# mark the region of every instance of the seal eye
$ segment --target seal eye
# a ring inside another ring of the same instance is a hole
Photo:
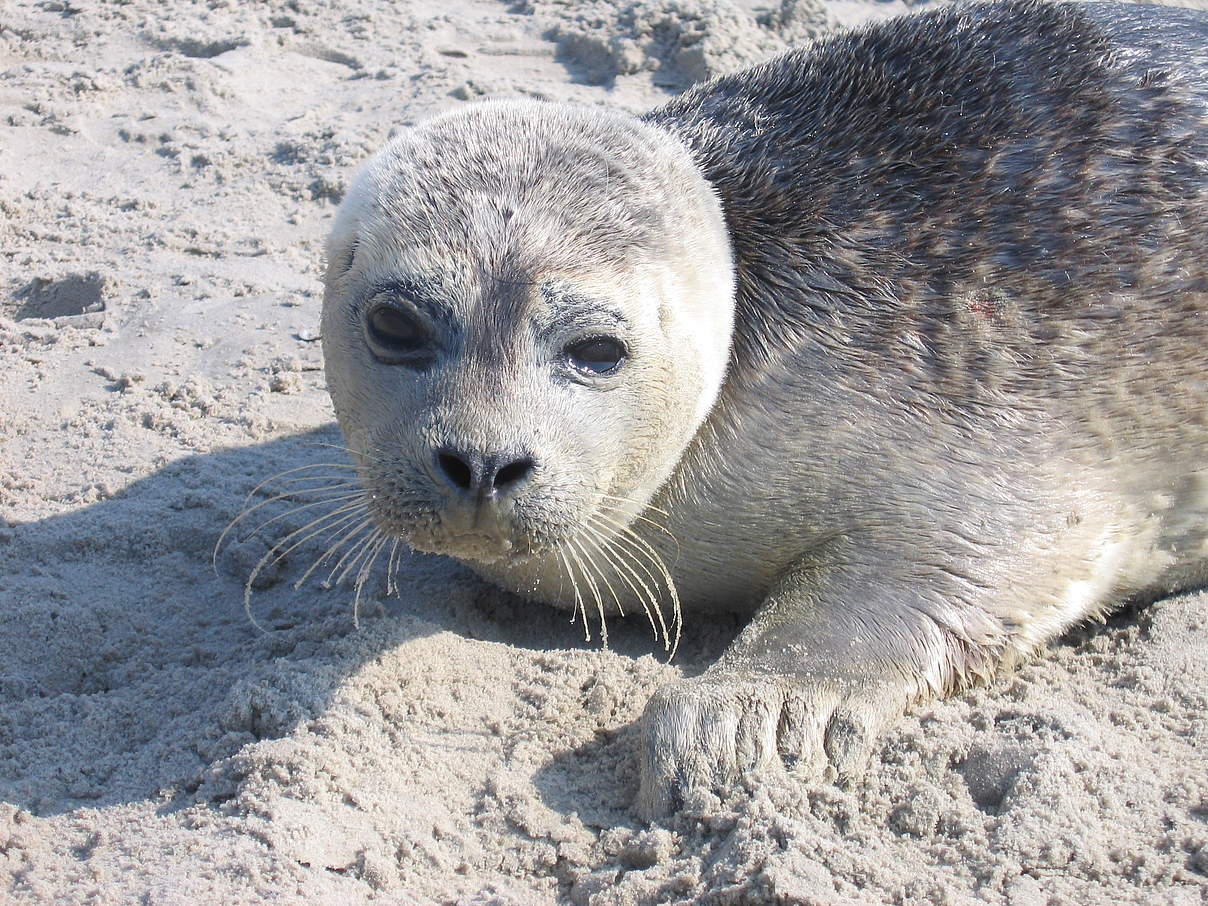
[[[593,337],[567,346],[566,353],[570,363],[576,370],[588,375],[602,375],[614,372],[626,358],[626,350],[621,342],[611,337]]]
[[[428,344],[428,334],[416,317],[404,310],[392,305],[380,304],[371,309],[366,320],[369,344],[375,355],[388,362],[394,362],[415,357],[424,353]]]

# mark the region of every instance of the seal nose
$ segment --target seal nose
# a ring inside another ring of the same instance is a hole
[[[494,454],[481,455],[446,447],[438,451],[436,461],[440,475],[451,488],[468,496],[483,499],[501,496],[514,491],[524,484],[534,471],[535,464],[532,458],[526,455]]]

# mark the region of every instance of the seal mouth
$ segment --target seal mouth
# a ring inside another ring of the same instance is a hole
[[[558,547],[564,534],[555,527],[544,525],[528,526],[478,510],[426,507],[421,511],[412,511],[397,505],[392,506],[389,496],[379,494],[370,499],[370,514],[378,529],[418,552],[447,556],[457,560],[481,564],[521,563],[543,555]]]
[[[491,563],[512,558],[516,551],[516,546],[513,541],[501,535],[471,531],[447,535],[442,541],[437,552],[461,560],[469,560],[485,563]]]
[[[480,564],[519,563],[540,555],[544,551],[548,549],[547,545],[503,532],[492,532],[472,529],[462,530],[450,530],[448,526],[439,525],[402,531],[395,527],[388,531],[415,550]]]

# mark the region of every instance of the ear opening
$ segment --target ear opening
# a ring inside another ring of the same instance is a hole
[[[327,265],[325,275],[325,283],[330,288],[334,283],[342,278],[351,270],[354,263],[359,244],[359,237],[354,231],[338,236],[333,234],[329,240],[327,254]]]

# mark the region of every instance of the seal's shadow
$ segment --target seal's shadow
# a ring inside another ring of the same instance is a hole
[[[268,586],[253,592],[251,611],[267,633],[253,626],[243,608],[243,582],[267,543],[234,537],[212,567],[214,543],[253,487],[273,471],[338,459],[342,455],[320,444],[339,444],[333,427],[277,441],[183,458],[100,501],[45,519],[0,528],[0,798],[41,816],[156,797],[167,806],[187,800],[203,783],[209,769],[250,742],[281,736],[323,712],[344,679],[381,651],[442,629],[528,648],[584,647],[581,631],[556,610],[527,608],[524,620],[509,618],[508,599],[444,558],[405,554],[396,571],[402,597],[384,596],[383,557],[356,627],[348,585],[326,588],[315,578],[296,590],[291,580],[303,572],[321,546],[303,545]],[[314,514],[294,516],[262,534],[273,538]],[[623,643],[644,654],[638,634]],[[451,593],[434,597],[433,586]]]

